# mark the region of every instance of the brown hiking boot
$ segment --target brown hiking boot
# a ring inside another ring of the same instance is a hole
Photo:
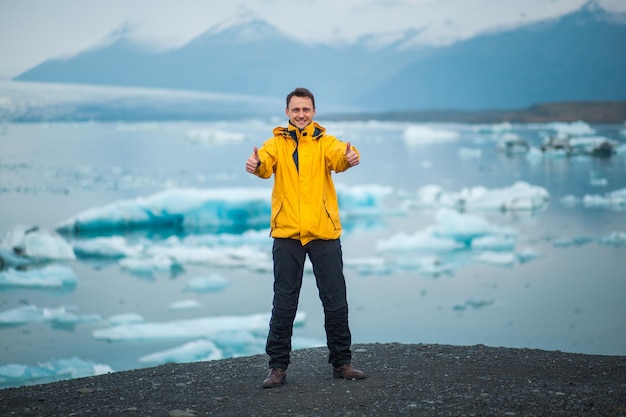
[[[286,382],[286,370],[281,368],[271,368],[267,378],[263,381],[262,386],[264,388],[272,388],[277,387],[281,385]]]
[[[333,377],[338,378],[342,378],[347,380],[364,379],[366,378],[366,374],[362,371],[355,368],[350,364],[345,364],[337,368],[333,368]]]

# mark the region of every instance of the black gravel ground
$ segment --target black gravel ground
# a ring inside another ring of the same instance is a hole
[[[467,346],[388,344],[353,345],[353,364],[369,374],[366,380],[348,381],[333,378],[325,347],[294,351],[286,385],[264,390],[259,386],[267,373],[267,361],[264,355],[207,362],[167,365],[45,384],[0,390],[0,416],[120,416],[124,417],[247,416],[456,416],[603,416],[626,416],[626,356],[600,356],[537,350]]]

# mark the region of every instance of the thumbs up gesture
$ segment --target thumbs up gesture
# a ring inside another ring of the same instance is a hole
[[[346,150],[345,154],[348,162],[350,166],[355,166],[359,164],[360,163],[360,159],[358,154],[352,149],[350,142],[347,142]]]
[[[258,167],[260,160],[257,147],[254,147],[253,154],[247,159],[246,164],[246,171],[249,173],[254,173]]]

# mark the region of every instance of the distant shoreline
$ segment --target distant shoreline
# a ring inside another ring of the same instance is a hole
[[[373,120],[411,122],[451,122],[475,124],[512,123],[538,123],[582,121],[595,124],[618,124],[626,122],[626,101],[572,101],[570,102],[554,102],[537,104],[524,109],[500,110],[456,110],[450,109],[428,110],[345,113],[337,113],[326,115],[322,119],[334,121],[360,121]]]

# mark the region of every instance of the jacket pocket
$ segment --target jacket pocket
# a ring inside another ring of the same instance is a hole
[[[328,201],[326,197],[324,197],[323,204],[324,204],[324,208],[332,226],[332,229],[336,231],[341,229],[341,226],[339,214],[338,207],[334,204]]]
[[[281,211],[283,207],[284,197],[285,196],[281,196],[280,198],[275,201],[272,202],[271,216],[270,223],[271,230],[276,230],[277,225],[276,224],[276,220],[278,215]]]

